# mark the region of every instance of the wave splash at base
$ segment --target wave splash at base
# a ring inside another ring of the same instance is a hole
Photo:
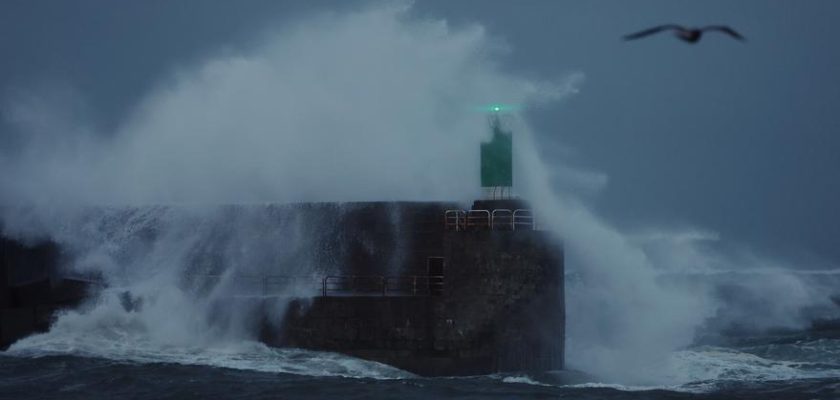
[[[290,374],[314,377],[338,377],[391,380],[396,379],[419,379],[410,373],[382,364],[333,353],[293,349],[271,348],[254,341],[232,341],[192,346],[156,343],[139,332],[111,327],[97,332],[87,332],[74,335],[58,330],[28,337],[14,344],[4,355],[23,358],[36,358],[67,355],[141,364],[173,364],[222,368],[260,372]],[[568,381],[568,375],[534,374],[496,374],[484,377],[454,377],[449,379],[473,381],[488,379],[503,384],[574,389],[608,389],[626,392],[662,391],[700,393],[718,392],[738,385],[840,378],[840,364],[832,356],[840,347],[840,340],[819,340],[782,344],[770,344],[740,349],[723,347],[704,346],[675,352],[670,359],[672,370],[671,385],[621,385],[584,374],[575,375],[576,382]],[[813,351],[818,346],[825,358],[813,359]]]
[[[238,341],[220,342],[199,346],[168,345],[154,342],[144,335],[124,330],[107,329],[97,333],[85,332],[76,335],[53,331],[24,338],[11,346],[5,355],[31,358],[65,355],[96,358],[137,363],[162,363],[186,365],[195,365],[273,373],[282,373],[321,377],[332,376],[354,378],[391,379],[410,378],[412,374],[384,364],[363,360],[340,354],[299,349],[284,349],[272,348],[256,341]]]
[[[771,343],[738,348],[713,346],[700,346],[673,352],[668,360],[670,373],[666,378],[669,384],[629,385],[607,381],[591,375],[566,371],[538,375],[522,374],[502,374],[491,376],[505,383],[560,387],[574,389],[610,389],[625,392],[638,392],[662,390],[675,392],[698,393],[717,392],[746,384],[762,384],[840,378],[840,358],[835,357],[840,351],[840,339],[803,340],[786,343]]]

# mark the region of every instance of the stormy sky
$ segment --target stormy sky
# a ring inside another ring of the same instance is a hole
[[[444,18],[454,26],[481,24],[506,52],[499,68],[537,79],[550,79],[579,71],[587,76],[576,97],[525,111],[548,163],[558,158],[608,177],[604,188],[590,196],[598,212],[629,230],[649,224],[701,227],[718,232],[723,239],[779,256],[835,264],[840,263],[840,179],[840,140],[836,137],[840,129],[840,56],[832,35],[840,4],[832,1],[555,1],[475,1],[421,0],[414,3],[410,16]],[[238,1],[9,1],[0,4],[0,99],[4,107],[26,93],[44,91],[74,98],[73,110],[106,134],[122,121],[153,86],[198,59],[250,47],[259,35],[305,16],[326,11],[339,12],[365,6],[365,1],[323,1],[291,2],[260,0]],[[709,35],[698,45],[687,45],[664,35],[626,44],[621,35],[659,23],[730,24],[748,37],[744,44],[721,35]],[[7,153],[15,151],[15,127],[4,112],[0,125],[0,144]]]

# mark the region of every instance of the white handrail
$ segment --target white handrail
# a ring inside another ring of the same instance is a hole
[[[466,218],[466,227],[476,227],[485,226],[492,229],[491,222],[491,213],[487,210],[468,210]]]
[[[494,209],[492,210],[446,210],[444,214],[444,220],[445,228],[460,231],[470,228],[485,228],[491,230],[520,230],[524,229],[533,230],[537,230],[536,220],[532,209]]]
[[[456,231],[463,230],[465,219],[466,213],[462,210],[446,210],[444,216],[444,223],[446,228],[454,227]]]
[[[528,209],[518,209],[513,212],[513,229],[516,230],[518,225],[523,225],[530,226],[530,230],[535,230],[535,222],[532,210]]]
[[[507,220],[506,221],[507,227],[513,230],[513,212],[509,209],[493,209],[491,216],[491,228],[496,231],[497,227],[497,219]],[[499,215],[501,214],[507,214],[505,215]]]

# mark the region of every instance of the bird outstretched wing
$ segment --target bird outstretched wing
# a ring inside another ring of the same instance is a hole
[[[722,32],[736,39],[744,41],[745,39],[743,36],[733,29],[727,26],[721,25],[714,25],[710,26],[707,26],[701,29],[703,32],[710,31],[717,31]]]
[[[632,40],[641,38],[667,30],[685,30],[685,28],[679,25],[673,24],[666,24],[662,25],[637,32],[629,34],[623,36],[624,40]]]

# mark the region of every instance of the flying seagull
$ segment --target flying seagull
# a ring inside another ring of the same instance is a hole
[[[744,37],[730,27],[721,25],[715,25],[698,28],[689,28],[674,24],[666,24],[623,36],[624,40],[632,40],[641,38],[661,32],[671,30],[677,38],[692,44],[698,42],[701,38],[704,32],[713,31],[718,31],[726,34],[738,40],[744,40]]]

